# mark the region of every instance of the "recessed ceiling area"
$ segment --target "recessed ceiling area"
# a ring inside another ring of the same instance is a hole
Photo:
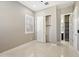
[[[72,1],[45,1],[49,3],[47,5],[45,5],[43,0],[43,2],[39,1],[18,1],[27,7],[31,9],[31,10],[37,12],[35,11],[39,11],[46,8],[53,6],[55,6],[55,5],[60,7],[61,8],[69,6],[74,4],[74,2]]]

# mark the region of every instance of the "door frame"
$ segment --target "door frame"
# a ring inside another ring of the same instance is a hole
[[[64,16],[67,15],[72,15],[72,13],[67,13],[65,14],[61,14],[61,20],[63,17],[63,20],[65,20]],[[65,41],[65,35],[66,34],[63,34],[64,38],[63,36],[63,41]],[[64,24],[64,33],[65,33],[65,22]],[[70,16],[69,18],[69,24],[70,22]],[[61,27],[61,25],[59,26]],[[61,38],[61,36],[59,37]],[[70,39],[70,37],[68,38]],[[70,40],[68,41],[70,42]],[[62,28],[60,28],[60,29],[61,29]],[[69,30],[70,32],[70,29]],[[60,30],[60,32],[61,32],[61,31]],[[61,40],[61,41],[62,41],[62,40]]]
[[[49,15],[45,15],[44,18],[44,22],[45,20],[44,25],[45,23],[45,29],[44,27],[45,31],[45,38],[47,43],[47,36],[46,38],[47,34],[47,30],[46,23],[47,25],[46,19],[47,21],[46,17],[49,16],[51,16],[49,20],[49,23],[51,21],[52,17],[52,15],[50,13]],[[50,43],[50,37],[49,35],[49,40],[48,40]],[[51,27],[51,24],[50,25]]]

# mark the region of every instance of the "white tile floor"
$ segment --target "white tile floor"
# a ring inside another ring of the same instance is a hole
[[[77,51],[73,48],[67,43],[66,43],[59,45],[54,44],[50,43],[42,43],[35,40],[30,42],[29,42],[20,46],[13,49],[11,49],[2,53],[0,53],[0,56],[3,57],[76,57],[77,56],[78,58],[79,54],[78,51]]]

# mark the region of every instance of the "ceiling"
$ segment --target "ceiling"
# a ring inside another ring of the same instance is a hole
[[[72,1],[48,1],[48,5],[45,5],[43,2],[39,1],[18,1],[27,7],[31,9],[31,10],[37,12],[35,11],[39,11],[46,8],[57,5],[58,7],[59,5],[59,8],[67,7],[68,6],[73,5],[74,2]],[[45,0],[45,2],[46,2],[46,1]]]

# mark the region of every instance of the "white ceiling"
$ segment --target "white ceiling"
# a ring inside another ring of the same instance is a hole
[[[27,7],[34,11],[38,11],[44,9],[55,5],[59,6],[59,8],[67,7],[68,6],[73,5],[74,2],[72,1],[48,1],[49,4],[48,5],[44,5],[41,1],[20,1],[20,3],[21,3]]]

